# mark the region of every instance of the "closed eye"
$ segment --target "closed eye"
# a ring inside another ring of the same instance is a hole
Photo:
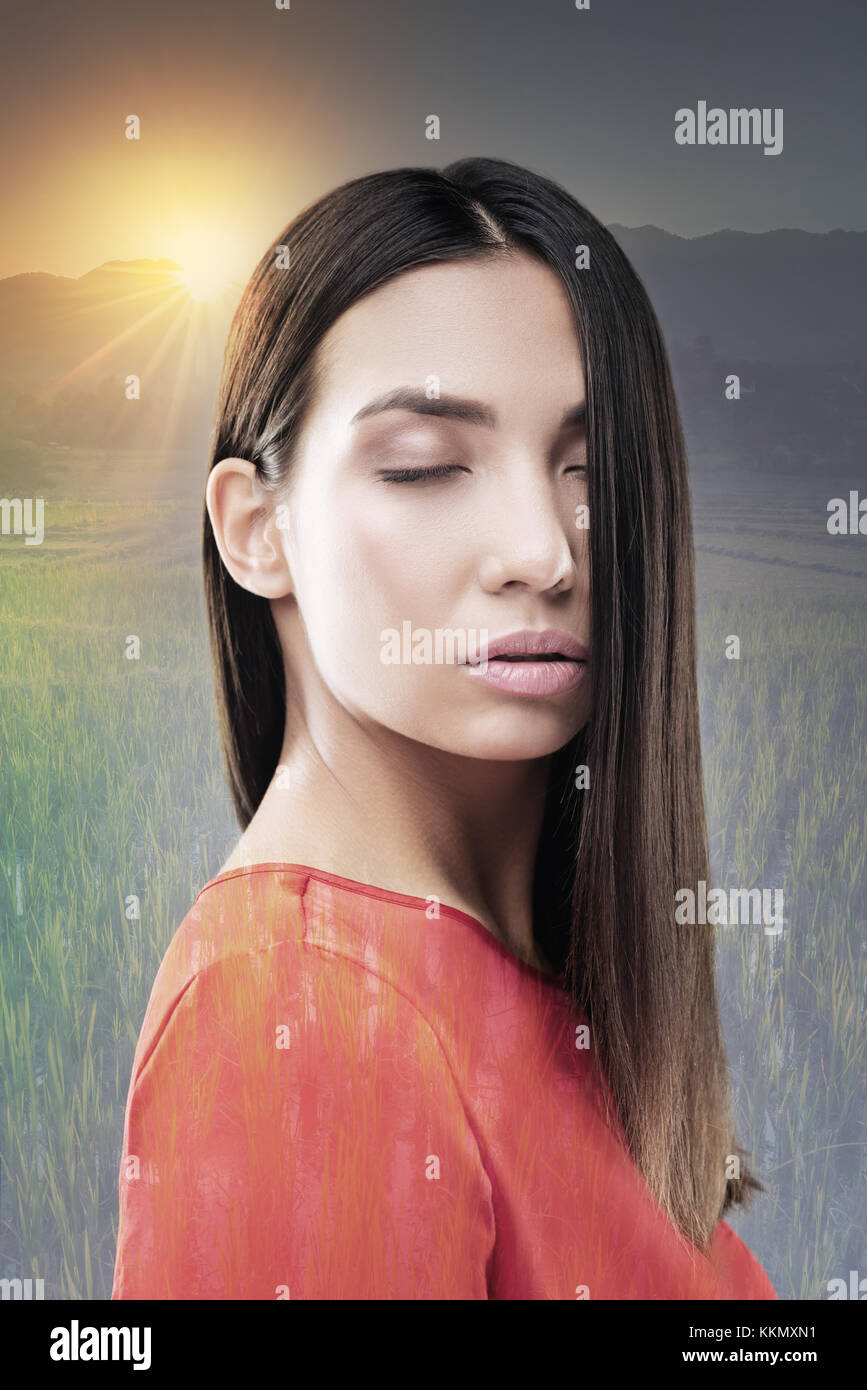
[[[469,471],[461,465],[451,464],[443,464],[425,468],[410,468],[380,473],[381,480],[388,483],[409,483],[432,479],[440,479],[455,473]]]
[[[411,483],[436,479],[441,479],[459,472],[469,472],[464,466],[453,464],[443,464],[425,468],[411,468],[381,472],[379,476],[381,480],[387,483]],[[587,465],[574,465],[564,470],[564,474],[574,472],[580,474],[587,474]]]

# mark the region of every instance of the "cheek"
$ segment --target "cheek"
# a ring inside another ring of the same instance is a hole
[[[295,571],[298,600],[317,665],[331,686],[343,688],[382,682],[385,671],[395,672],[382,663],[383,632],[410,620],[414,627],[430,625],[432,613],[438,608],[437,583],[445,572],[422,537],[391,509],[381,503],[320,507],[315,510],[320,524],[306,524],[300,531],[304,543],[296,548]]]

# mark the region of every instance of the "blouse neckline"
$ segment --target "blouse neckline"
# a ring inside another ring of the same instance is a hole
[[[202,888],[195,901],[207,890],[223,882],[258,873],[299,872],[358,895],[424,910],[430,906],[427,899],[401,893],[348,878],[326,870],[298,863],[271,861],[240,866],[216,876]],[[461,909],[440,903],[439,912],[461,921],[482,935],[485,941],[516,966],[542,982],[563,989],[563,974],[551,974],[522,959],[497,937],[477,918]]]

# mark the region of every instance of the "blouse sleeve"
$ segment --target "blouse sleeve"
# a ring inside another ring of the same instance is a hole
[[[495,1235],[491,1187],[448,1060],[432,1028],[409,999],[362,963],[303,942],[283,941],[266,949],[228,957],[203,968],[147,1031],[148,1045],[135,1062],[127,1104],[119,1186],[119,1226],[113,1299],[484,1299]]]

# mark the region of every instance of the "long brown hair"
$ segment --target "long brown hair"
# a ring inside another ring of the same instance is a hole
[[[554,967],[563,968],[570,996],[590,1021],[594,1045],[633,1158],[658,1201],[683,1236],[706,1250],[719,1216],[761,1186],[747,1169],[735,1140],[726,1063],[715,990],[713,926],[676,924],[675,893],[709,878],[698,714],[692,533],[685,446],[664,343],[645,289],[611,233],[559,185],[525,168],[497,159],[468,158],[443,169],[402,168],[353,179],[306,208],[263,255],[246,288],[230,330],[218,396],[209,467],[229,455],[253,461],[263,487],[275,492],[285,485],[306,412],[318,388],[316,346],[336,319],[364,294],[404,271],[438,262],[530,253],[558,273],[572,306],[586,382],[590,576],[593,650],[593,711],[586,728],[554,756],[534,882],[536,933]],[[271,781],[283,747],[287,700],[282,652],[268,601],[237,586],[223,565],[204,509],[203,562],[225,756],[238,820],[245,829]],[[589,769],[589,787],[576,791],[576,767]],[[736,1156],[742,1176],[726,1177],[726,1167]]]

